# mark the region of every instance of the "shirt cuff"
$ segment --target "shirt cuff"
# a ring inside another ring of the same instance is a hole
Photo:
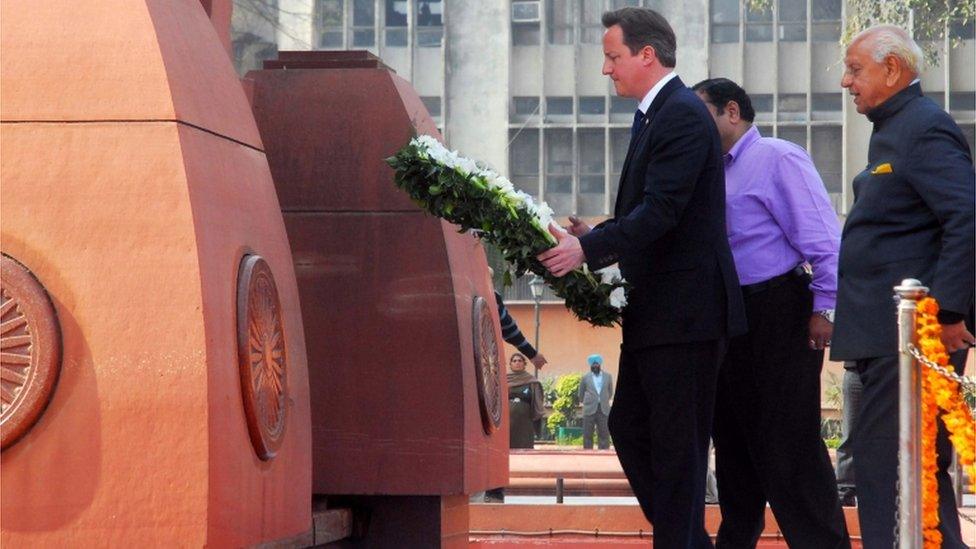
[[[937,318],[939,323],[944,325],[953,324],[960,322],[965,320],[965,314],[944,310],[940,310],[937,314]]]
[[[830,309],[835,309],[836,298],[832,296],[827,296],[819,294],[814,294],[813,305],[813,311],[820,311]]]

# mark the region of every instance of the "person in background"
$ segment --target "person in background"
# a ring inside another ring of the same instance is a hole
[[[510,416],[510,449],[533,449],[538,424],[544,414],[544,397],[541,383],[532,375],[526,371],[527,358],[520,353],[514,353],[509,359],[509,367],[510,371],[507,376]]]
[[[832,548],[851,547],[846,525],[837,497],[835,475],[821,432],[820,379],[826,345],[830,341],[837,280],[836,271],[840,231],[838,221],[820,177],[807,151],[788,141],[762,136],[753,124],[755,113],[747,92],[732,80],[717,78],[699,82],[693,88],[706,104],[718,128],[724,155],[728,238],[739,277],[748,321],[748,333],[733,338],[719,373],[713,435],[722,520],[716,547],[755,547],[764,526],[767,501],[790,547]]]
[[[608,426],[608,419],[610,408],[610,400],[613,396],[613,379],[612,374],[602,371],[603,357],[598,354],[592,354],[587,359],[590,371],[582,376],[579,388],[579,395],[583,410],[583,449],[592,449],[594,430],[596,430],[599,449],[609,449],[610,437]]]
[[[852,449],[862,388],[860,380],[855,370],[856,363],[848,360],[844,365],[844,371],[842,385],[842,435],[841,442],[836,451],[836,474],[839,499],[843,507],[856,507],[856,487]]]

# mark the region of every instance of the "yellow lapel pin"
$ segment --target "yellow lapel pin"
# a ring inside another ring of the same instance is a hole
[[[893,171],[890,163],[882,163],[875,167],[871,172],[872,175],[891,174]]]

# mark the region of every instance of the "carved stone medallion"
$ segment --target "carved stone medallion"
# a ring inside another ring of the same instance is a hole
[[[238,357],[244,407],[250,438],[257,454],[263,460],[269,460],[275,457],[283,439],[286,420],[287,382],[287,361],[283,329],[281,305],[273,275],[266,261],[258,255],[247,255],[242,260],[238,279],[237,300],[237,321]]]
[[[473,337],[475,360],[476,381],[478,388],[478,396],[483,427],[486,433],[490,434],[500,427],[502,418],[501,372],[497,340],[496,342],[492,315],[485,299],[479,296],[475,298],[473,312]]]
[[[54,307],[45,289],[29,270],[4,253],[0,258],[0,448],[6,449],[28,432],[40,417],[47,405],[54,390],[61,368],[61,338],[59,325]]]

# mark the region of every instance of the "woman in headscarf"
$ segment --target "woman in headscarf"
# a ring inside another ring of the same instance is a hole
[[[510,448],[533,449],[536,429],[535,424],[544,416],[544,398],[541,382],[526,371],[527,360],[525,356],[520,353],[514,353],[511,357],[509,363],[510,372],[507,376],[509,391],[510,421]]]

